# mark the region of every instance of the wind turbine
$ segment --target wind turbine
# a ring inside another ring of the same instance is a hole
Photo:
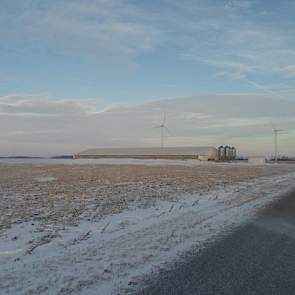
[[[164,148],[164,141],[165,131],[168,131],[169,134],[170,132],[166,125],[166,113],[164,113],[163,116],[162,124],[156,126],[153,128],[160,128],[161,132],[161,148]]]
[[[274,145],[275,159],[275,163],[277,163],[278,159],[278,140],[279,134],[283,132],[285,130],[281,129],[278,129],[274,127],[273,129],[274,135]]]

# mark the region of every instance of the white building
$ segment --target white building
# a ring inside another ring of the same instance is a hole
[[[100,158],[143,158],[147,159],[149,158],[154,159],[158,158],[167,159],[197,159],[209,161],[218,159],[218,153],[216,147],[170,147],[158,148],[156,147],[146,148],[95,148],[86,150],[74,155],[74,159],[85,158],[83,159]]]

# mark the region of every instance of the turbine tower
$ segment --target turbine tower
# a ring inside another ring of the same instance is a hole
[[[166,125],[166,113],[163,114],[163,119],[161,124],[154,127],[155,128],[160,128],[161,134],[161,148],[164,148],[164,141],[165,131],[168,131],[169,134],[170,132]]]
[[[277,163],[278,159],[278,137],[280,133],[284,131],[283,129],[279,129],[275,128],[273,129],[274,135],[274,145],[275,159],[275,163]]]

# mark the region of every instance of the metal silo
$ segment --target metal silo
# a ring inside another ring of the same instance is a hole
[[[218,160],[220,161],[224,161],[225,159],[225,150],[223,146],[219,146],[218,151]]]
[[[224,151],[225,149],[225,159],[226,161],[230,161],[231,157],[231,147],[229,146],[225,146]]]
[[[237,152],[235,147],[232,147],[232,160],[235,160],[237,155]]]

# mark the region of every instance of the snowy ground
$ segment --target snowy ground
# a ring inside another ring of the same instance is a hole
[[[203,190],[179,191],[177,197],[169,198],[158,198],[148,206],[139,206],[133,202],[115,213],[105,214],[99,219],[89,219],[90,203],[81,212],[75,226],[60,222],[46,222],[42,219],[35,218],[12,224],[10,229],[6,229],[0,237],[0,294],[123,294],[135,291],[141,286],[146,276],[155,273],[161,268],[166,268],[182,257],[184,253],[194,247],[201,249],[208,242],[220,237],[254,216],[258,209],[273,201],[287,190],[291,189],[294,184],[295,175],[294,168],[275,167],[281,171],[263,175],[256,172],[259,177],[249,178],[248,171],[241,172],[244,178],[237,178],[238,181],[225,182],[225,185],[212,186],[210,190]],[[55,183],[59,176],[58,172],[46,174],[36,172],[33,176],[35,183],[41,185]],[[188,173],[178,167],[170,168],[183,173]]]
[[[112,165],[153,165],[151,166],[160,165],[178,165],[193,166],[211,164],[211,162],[200,161],[192,159],[190,160],[185,160],[177,159],[173,160],[165,159],[144,159],[122,158],[112,158],[90,159],[65,159],[35,158],[5,158],[0,159],[0,163],[21,164],[48,164],[55,165],[53,164],[78,165],[91,165],[95,164]]]

